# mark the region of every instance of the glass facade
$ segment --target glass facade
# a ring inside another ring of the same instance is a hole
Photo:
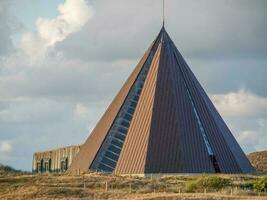
[[[155,50],[150,53],[142,69],[130,91],[116,118],[113,123],[113,124],[106,137],[90,168],[97,171],[112,172],[115,168],[121,151],[133,117],[136,108],[139,100],[140,95],[142,91],[147,74],[154,55],[155,54]]]

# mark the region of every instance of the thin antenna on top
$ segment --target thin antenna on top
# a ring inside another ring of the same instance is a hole
[[[163,0],[163,8],[162,6],[163,10],[163,28],[165,24],[165,0]]]

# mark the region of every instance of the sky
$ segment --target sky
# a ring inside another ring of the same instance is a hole
[[[156,0],[54,0],[0,0],[0,163],[7,164],[22,170],[31,170],[32,158],[34,152],[76,144],[82,144],[137,63],[162,27],[162,0]],[[166,0],[166,28],[173,40],[224,119],[245,153],[267,149],[267,41],[267,0]]]

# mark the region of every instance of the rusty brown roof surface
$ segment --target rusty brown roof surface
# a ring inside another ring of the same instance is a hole
[[[159,59],[161,51],[161,45],[158,45],[156,53],[150,67],[144,86],[131,123],[126,139],[115,170],[115,173],[122,174],[137,174],[144,173],[144,169],[146,157],[146,154],[151,125],[152,116],[152,112],[154,101],[157,76],[158,73]]]

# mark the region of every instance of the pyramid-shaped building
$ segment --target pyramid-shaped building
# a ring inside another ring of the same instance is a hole
[[[115,98],[102,117],[73,161],[68,171],[70,172],[90,170],[94,171],[113,172],[117,174],[175,173],[247,173],[255,171],[247,158],[216,109],[163,27],[158,35]]]

